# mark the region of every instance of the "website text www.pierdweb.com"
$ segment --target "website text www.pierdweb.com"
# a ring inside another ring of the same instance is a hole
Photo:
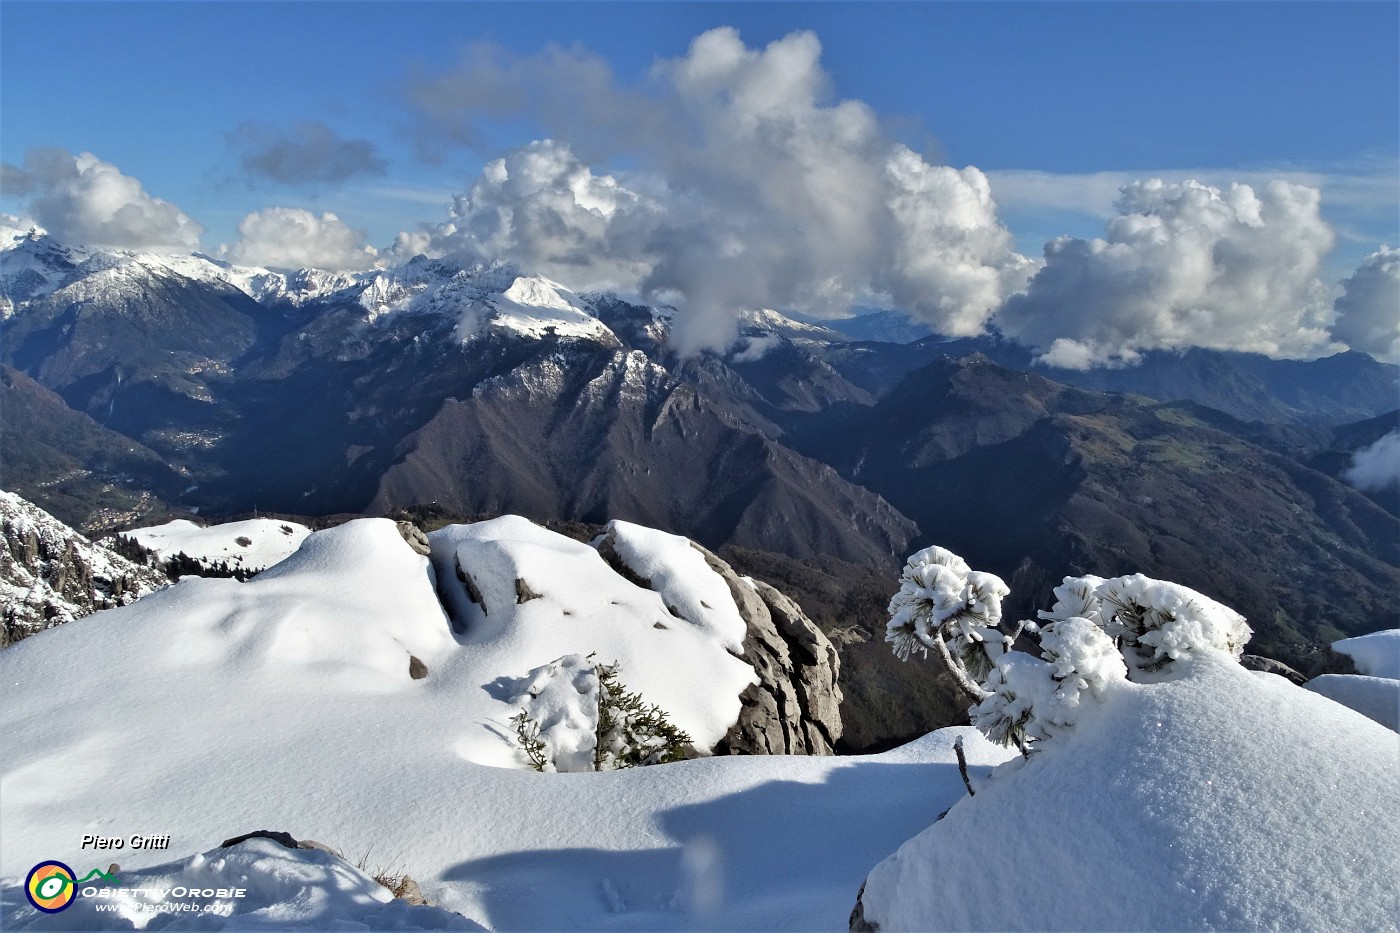
[[[95,886],[81,889],[81,896],[96,901],[93,906],[97,912],[126,913],[201,913],[217,916],[229,916],[233,913],[235,899],[246,897],[246,888],[194,888],[178,886],[167,888],[108,888]]]

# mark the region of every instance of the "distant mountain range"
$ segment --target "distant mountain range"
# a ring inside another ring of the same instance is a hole
[[[236,268],[202,256],[162,257],[74,248],[37,233],[8,236],[0,255],[0,397],[3,403],[4,485],[89,533],[190,514],[388,514],[415,506],[459,514],[519,513],[540,520],[632,520],[692,537],[706,546],[781,554],[814,567],[868,568],[890,576],[913,546],[941,542],[1012,583],[1012,605],[1066,574],[1143,572],[1201,589],[1250,616],[1258,650],[1299,666],[1323,640],[1393,624],[1400,573],[1400,520],[1384,498],[1369,499],[1338,480],[1353,452],[1399,424],[1400,369],[1355,352],[1303,363],[1220,351],[1150,352],[1137,367],[1081,372],[1043,368],[1027,349],[996,336],[953,340],[925,335],[906,343],[864,338],[917,336],[892,317],[818,327],[758,308],[739,315],[739,338],[729,351],[682,359],[669,344],[671,309],[641,306],[611,295],[582,294],[504,263],[483,266],[420,257],[397,267],[354,274]],[[876,632],[878,618],[843,620]]]

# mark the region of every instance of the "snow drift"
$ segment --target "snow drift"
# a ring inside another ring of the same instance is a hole
[[[1400,731],[1400,630],[1392,629],[1332,642],[1333,650],[1352,659],[1359,674],[1323,674],[1305,683],[1306,688],[1360,713],[1390,729]]]
[[[1182,658],[1156,683],[1112,682],[1099,699],[1080,708],[1076,725],[1026,759],[1004,765],[938,821],[870,872],[861,900],[864,920],[885,931],[952,929],[1392,929],[1400,908],[1394,881],[1400,871],[1400,844],[1393,830],[1400,818],[1400,747],[1391,731],[1272,675],[1247,672],[1223,652],[1199,649]]]

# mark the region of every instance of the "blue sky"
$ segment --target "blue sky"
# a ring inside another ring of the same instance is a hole
[[[572,125],[537,100],[508,115],[479,108],[471,117],[472,145],[432,138],[431,119],[414,90],[450,74],[466,47],[488,43],[527,76],[543,48],[556,43],[609,69],[611,102],[657,94],[656,62],[680,60],[696,37],[717,26],[735,26],[746,48],[758,51],[800,29],[820,40],[825,105],[858,99],[879,117],[882,137],[908,145],[933,165],[974,166],[988,175],[999,213],[1021,254],[1036,258],[1052,236],[1101,236],[1119,186],[1142,178],[1196,179],[1217,187],[1283,178],[1322,190],[1322,216],[1336,233],[1336,246],[1325,253],[1323,278],[1335,283],[1382,243],[1400,243],[1397,145],[1400,129],[1400,6],[1395,3],[380,3],[33,3],[5,0],[0,15],[0,160],[17,167],[42,146],[95,154],[202,224],[201,249],[234,242],[242,217],[273,206],[333,212],[375,246],[386,246],[397,232],[444,221],[451,194],[466,192],[489,160]],[[347,168],[343,178],[310,180],[251,171],[239,159],[309,121],[342,141],[356,141],[369,169]],[[598,143],[567,141],[597,175],[648,168],[646,153],[631,153],[623,136]],[[11,189],[0,208],[19,215],[29,204]],[[535,97],[568,96],[567,89],[534,89]]]
[[[1395,165],[1400,107],[1396,3],[1045,3],[617,4],[373,3],[6,3],[0,9],[2,34],[0,154],[18,165],[28,149],[45,145],[93,152],[198,217],[217,239],[231,235],[231,221],[260,206],[258,193],[218,184],[231,167],[223,136],[245,120],[320,119],[345,136],[373,140],[391,162],[386,182],[454,190],[477,172],[486,153],[459,152],[444,166],[423,166],[402,143],[402,84],[414,70],[446,67],[462,43],[487,39],[524,54],[551,42],[581,45],[605,57],[622,80],[642,79],[654,59],[680,56],[692,38],[711,26],[735,25],[749,46],[763,45],[798,28],[816,31],[837,97],[862,99],[893,122],[905,140],[956,165],[1063,173],[1218,168],[1367,172]],[[390,204],[376,204],[370,212],[343,211],[381,239],[392,232]],[[286,199],[342,204],[332,193],[272,192]]]

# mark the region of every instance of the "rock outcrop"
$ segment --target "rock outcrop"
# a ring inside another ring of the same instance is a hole
[[[742,708],[738,721],[714,749],[714,754],[832,754],[842,733],[840,706],[842,695],[838,683],[840,664],[835,647],[793,600],[766,583],[738,575],[728,563],[693,541],[691,546],[703,556],[708,566],[724,580],[747,627],[741,657],[757,671],[759,682],[748,687],[740,696]],[[617,572],[639,586],[651,588],[652,582],[628,567],[611,540],[608,532],[593,543],[601,555]]]
[[[167,576],[156,568],[143,566],[95,544],[33,504],[12,493],[0,492],[0,648],[41,630],[78,619],[99,610],[125,605],[169,583]]]

